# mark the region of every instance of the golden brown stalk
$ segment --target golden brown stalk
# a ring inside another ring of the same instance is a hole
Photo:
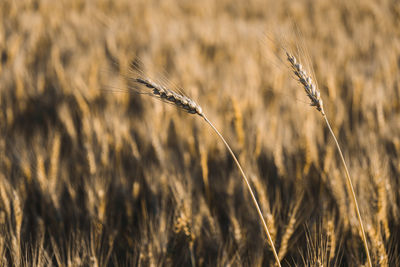
[[[301,201],[298,201],[293,208],[291,212],[290,219],[283,236],[281,242],[279,253],[278,255],[280,259],[283,259],[288,249],[289,245],[290,238],[292,237],[294,231],[295,231],[297,220],[297,216]]]
[[[339,144],[335,135],[331,127],[323,107],[323,103],[321,98],[320,93],[311,78],[303,68],[301,64],[297,61],[296,57],[292,55],[286,51],[287,58],[292,68],[294,73],[298,80],[303,86],[307,95],[311,101],[311,106],[315,106],[321,113],[332,136],[334,140],[344,167],[347,180],[347,184],[355,207],[360,229],[361,230],[363,242],[365,249],[369,266],[372,267],[372,264],[369,251],[363,223],[359,209],[358,204],[355,193],[350,176],[344,157]]]
[[[134,82],[138,87],[130,88],[138,93],[146,94],[157,98],[163,101],[174,105],[178,107],[183,109],[189,113],[198,115],[204,119],[211,127],[223,142],[226,147],[233,158],[235,163],[239,169],[242,176],[246,184],[263,225],[265,231],[272,249],[277,265],[281,266],[279,258],[277,253],[271,236],[263,215],[248,179],[234,153],[224,138],[212,123],[208,119],[203,112],[201,107],[197,103],[191,99],[183,95],[173,91],[148,79],[138,76],[140,77],[130,78],[129,80]],[[151,93],[147,92],[143,92],[140,88],[140,85],[144,86],[152,90]]]

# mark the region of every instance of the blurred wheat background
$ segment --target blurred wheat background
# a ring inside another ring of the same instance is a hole
[[[361,266],[367,263],[353,205],[347,192],[343,167],[333,141],[319,113],[309,106],[305,93],[293,79],[289,69],[276,63],[274,43],[265,40],[276,33],[293,43],[299,40],[293,32],[292,21],[297,24],[313,64],[327,113],[344,151],[359,201],[374,266],[400,266],[400,26],[400,4],[397,0],[229,1],[65,0],[2,0],[0,7],[0,266],[273,266],[274,259],[248,192],[227,150],[204,121],[166,104],[135,94],[113,92],[127,90],[126,84],[119,78],[121,71],[140,58],[147,70],[156,77],[161,73],[199,103],[236,152],[255,190],[283,266]]]

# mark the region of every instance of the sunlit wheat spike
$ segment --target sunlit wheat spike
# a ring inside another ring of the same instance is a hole
[[[298,80],[303,86],[308,97],[310,98],[311,102],[311,106],[315,106],[317,109],[319,111],[324,115],[323,103],[321,97],[320,98],[320,93],[315,85],[312,80],[312,79],[303,68],[301,64],[297,61],[296,57],[292,55],[288,52],[286,50],[287,60],[289,61],[294,73],[298,78]]]
[[[176,106],[185,110],[189,113],[193,114],[197,114],[203,117],[203,112],[201,107],[197,103],[191,99],[185,96],[163,86],[156,83],[146,78],[138,77],[133,79],[134,82],[138,84],[143,85],[152,91],[148,94],[170,103]]]

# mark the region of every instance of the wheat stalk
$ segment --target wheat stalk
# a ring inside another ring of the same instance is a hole
[[[335,135],[331,127],[327,117],[325,113],[322,100],[320,96],[320,93],[312,80],[311,76],[309,76],[295,56],[291,55],[288,51],[285,50],[287,58],[294,73],[298,80],[302,85],[307,95],[311,101],[311,106],[315,106],[318,111],[320,111],[332,136],[334,140],[344,167],[347,180],[347,184],[350,191],[351,195],[355,208],[360,228],[369,266],[372,267],[372,264],[369,251],[363,223],[359,209],[357,200],[350,176],[344,157],[339,144]]]
[[[151,92],[141,91],[138,86],[129,87],[136,92],[158,98],[163,101],[174,105],[186,111],[191,114],[196,114],[203,118],[206,122],[215,132],[223,142],[226,147],[233,158],[235,163],[240,171],[252,198],[252,200],[257,210],[259,216],[261,220],[265,231],[273,252],[276,262],[279,267],[281,266],[279,258],[277,253],[271,236],[263,215],[248,179],[243,170],[237,158],[227,142],[220,132],[216,128],[206,116],[203,111],[201,107],[194,101],[188,97],[180,93],[178,93],[168,88],[140,75],[140,71],[137,71],[140,76],[133,78],[128,79],[137,85],[146,87],[146,88],[151,90]]]

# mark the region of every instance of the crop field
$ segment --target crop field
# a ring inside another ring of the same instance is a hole
[[[0,266],[278,266],[278,260],[282,266],[369,266],[367,250],[373,266],[400,266],[400,3],[396,0],[316,0],[239,1],[139,0],[0,0]],[[347,176],[338,148],[327,124],[328,120],[341,148],[350,176]],[[242,172],[211,123],[224,137],[243,168]],[[253,189],[262,217],[257,210],[249,188]],[[348,181],[352,182],[357,202],[353,197]],[[319,100],[323,101],[323,111],[318,110]],[[360,213],[357,217],[356,202]]]

